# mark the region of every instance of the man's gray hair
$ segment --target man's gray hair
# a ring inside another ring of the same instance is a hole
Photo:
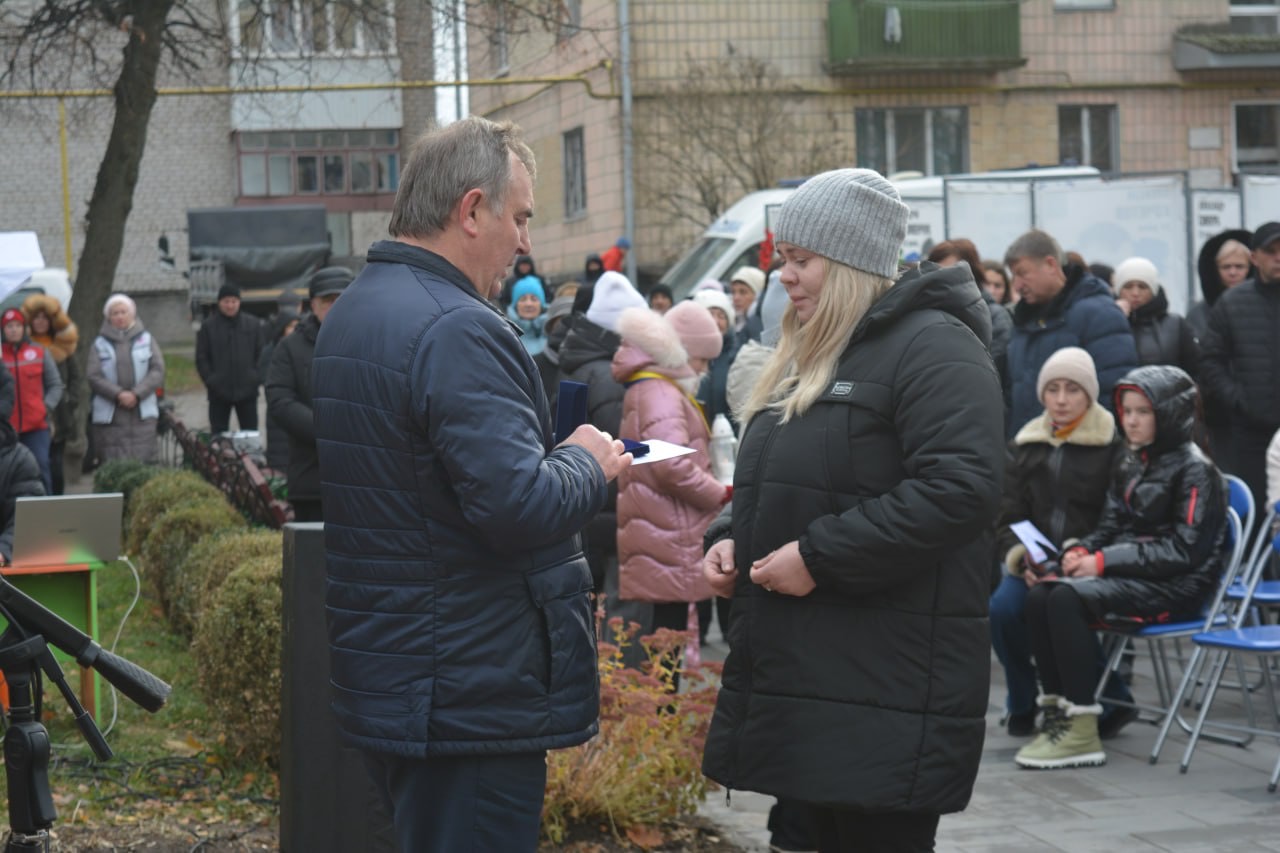
[[[1010,245],[1005,254],[1004,261],[1005,266],[1011,268],[1018,261],[1024,259],[1033,259],[1039,261],[1047,257],[1052,257],[1056,259],[1060,267],[1065,267],[1067,262],[1065,254],[1059,243],[1049,234],[1036,228],[1026,232],[1019,237]]]
[[[402,172],[389,226],[389,234],[394,237],[426,237],[443,231],[454,209],[465,194],[475,189],[483,190],[491,211],[499,214],[504,208],[511,176],[510,155],[515,154],[528,170],[531,178],[536,177],[534,154],[522,138],[519,127],[511,121],[498,123],[478,116],[469,116],[446,127],[428,131],[416,141]]]

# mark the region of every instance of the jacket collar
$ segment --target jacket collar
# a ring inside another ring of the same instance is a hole
[[[1095,402],[1090,406],[1081,422],[1066,439],[1055,437],[1049,415],[1044,413],[1025,424],[1015,437],[1014,442],[1017,446],[1039,443],[1045,443],[1055,447],[1064,444],[1070,444],[1084,446],[1106,446],[1111,444],[1116,434],[1115,422],[1112,415]]]
[[[367,261],[400,264],[414,267],[449,282],[509,323],[509,319],[502,314],[491,302],[482,296],[466,276],[444,257],[428,250],[395,240],[387,240],[374,243],[367,254]]]

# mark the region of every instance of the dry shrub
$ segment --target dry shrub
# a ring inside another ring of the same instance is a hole
[[[720,666],[712,664],[681,670],[680,654],[692,633],[663,629],[639,640],[648,658],[639,670],[623,666],[622,654],[640,628],[634,622],[626,629],[616,617],[608,623],[616,643],[599,643],[601,687],[601,722],[599,735],[577,748],[550,752],[548,762],[548,783],[542,819],[542,834],[553,843],[561,843],[569,826],[590,821],[610,824],[615,834],[694,812],[704,797],[709,783],[701,772],[701,758],[715,700]],[[680,679],[680,693],[671,692],[677,673]]]
[[[140,554],[152,528],[163,514],[179,506],[212,497],[225,501],[221,492],[193,471],[174,470],[164,472],[153,477],[138,489],[129,504],[126,520],[126,554]]]
[[[171,589],[180,564],[198,541],[211,534],[222,530],[247,527],[245,519],[218,494],[198,502],[183,502],[162,515],[148,529],[141,553],[142,575],[149,581],[167,617],[170,616],[170,601]]]
[[[236,569],[249,561],[264,557],[274,558],[279,564],[282,560],[282,533],[278,530],[256,528],[245,530],[236,529],[220,531],[200,539],[183,559],[173,574],[168,588],[169,604],[169,622],[177,633],[189,640],[214,594],[229,575]]]
[[[281,647],[282,602],[280,558],[276,556],[251,558],[230,574],[212,596],[207,609],[195,628],[192,653],[197,672],[197,685],[231,753],[245,761],[264,762],[278,768],[280,743]]]

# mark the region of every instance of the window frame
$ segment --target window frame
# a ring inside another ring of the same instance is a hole
[[[1055,12],[1113,11],[1116,7],[1115,0],[1054,0],[1053,7]]]
[[[1079,166],[1093,166],[1105,173],[1120,172],[1120,128],[1118,103],[1059,103],[1057,107],[1059,163],[1063,163],[1062,150],[1063,143],[1062,128],[1062,111],[1069,109],[1080,110],[1081,154]],[[1093,121],[1091,111],[1098,109],[1108,110],[1109,125],[1108,136],[1112,162],[1105,167],[1093,163],[1091,126]]]
[[[399,130],[350,128],[341,130],[241,131],[233,134],[236,168],[236,198],[241,199],[364,199],[395,195],[401,173]],[[314,162],[315,189],[300,189],[300,164],[304,161]],[[352,189],[357,159],[366,163],[370,184],[369,188]],[[287,157],[289,184],[286,193],[273,186],[273,179],[283,174],[278,165],[273,169],[273,160],[277,161]],[[246,188],[246,172],[262,179],[261,191],[249,192]],[[368,144],[353,143],[353,134],[368,134]],[[331,182],[336,173],[330,166],[340,166],[340,185]],[[341,134],[341,144],[337,144],[336,134]]]
[[[572,221],[585,218],[588,212],[588,196],[586,163],[585,126],[580,125],[562,133],[562,195],[563,215],[564,221]]]
[[[367,4],[372,8],[376,4],[384,15],[386,27],[386,45],[374,44],[378,40],[368,32],[363,17],[354,21],[354,40],[351,46],[340,46],[337,15],[343,8],[332,0],[226,0],[230,7],[229,26],[233,56],[256,55],[284,58],[321,57],[353,57],[394,55],[396,42],[395,0],[373,0]],[[277,17],[277,11],[286,6],[292,47],[275,47],[277,20],[285,20],[284,16]],[[316,6],[322,7],[325,13],[324,30],[326,46],[320,50],[315,47],[314,38],[316,31],[314,12]],[[245,22],[241,16],[246,10],[254,13],[250,21],[257,21],[255,44],[246,48],[244,41]]]
[[[1239,127],[1239,115],[1238,111],[1240,107],[1271,107],[1275,114],[1278,127],[1278,137],[1275,152],[1277,164],[1273,171],[1265,171],[1260,174],[1280,174],[1280,99],[1253,99],[1231,102],[1231,168],[1233,176],[1244,173],[1259,174],[1255,172],[1247,172],[1241,169],[1239,155],[1240,150]]]
[[[905,169],[897,163],[896,144],[897,120],[909,114],[922,114],[924,121],[924,169],[920,171],[926,176],[940,176],[946,174],[963,174],[969,171],[971,151],[969,106],[964,105],[859,108],[855,109],[855,150],[860,152],[862,148],[861,141],[856,137],[860,114],[870,114],[873,121],[877,113],[883,116],[883,149],[885,160],[883,174],[889,175],[904,171],[918,171],[913,169]],[[936,171],[934,119],[936,114],[946,111],[958,111],[961,115],[964,131],[957,157],[959,167],[952,171],[944,173]],[[856,158],[860,166],[864,166],[865,162],[859,153]],[[880,163],[864,167],[880,170]]]

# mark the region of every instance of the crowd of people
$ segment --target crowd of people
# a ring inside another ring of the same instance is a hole
[[[1280,490],[1280,222],[1223,233],[1206,244],[1197,265],[1204,298],[1184,318],[1172,311],[1157,263],[1141,256],[1093,267],[1038,229],[1022,234],[993,261],[963,237],[939,243],[914,265],[900,261],[909,212],[892,184],[870,169],[840,169],[809,178],[778,210],[768,270],[746,265],[678,300],[661,285],[642,293],[623,272],[630,242],[622,237],[559,288],[538,273],[528,234],[537,164],[516,127],[471,117],[425,136],[405,165],[387,239],[373,245],[363,273],[328,266],[311,275],[305,308],[264,323],[242,310],[239,290],[225,285],[196,342],[212,431],[257,430],[257,389],[266,386],[268,451],[285,470],[297,519],[325,521],[334,715],[347,740],[361,749],[404,849],[533,849],[546,771],[545,750],[585,742],[599,726],[593,600],[644,628],[688,630],[685,661],[695,660],[714,617],[729,647],[702,768],[716,782],[777,797],[770,823],[776,849],[931,851],[940,816],[968,804],[983,747],[992,649],[1007,675],[1006,730],[1029,740],[1014,758],[1020,767],[1054,769],[1105,763],[1104,743],[1133,718],[1125,677],[1105,673],[1096,631],[1195,615],[1222,573],[1227,525],[1226,471],[1246,480],[1260,506]],[[0,474],[27,491],[57,491],[60,456],[90,438],[97,458],[152,458],[164,358],[127,295],[109,298],[86,372],[92,413],[77,412],[76,331],[56,298],[34,297],[2,315]],[[586,421],[557,443],[552,416],[562,381],[585,384]],[[712,469],[710,448],[722,416],[738,445],[731,476]],[[660,439],[693,452],[642,466],[627,448]],[[1054,547],[1036,556],[1014,527],[1029,521]]]

